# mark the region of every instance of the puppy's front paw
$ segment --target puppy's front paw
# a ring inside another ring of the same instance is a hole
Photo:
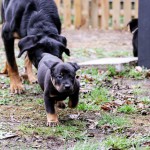
[[[51,127],[55,127],[59,125],[59,122],[47,122],[47,126]]]
[[[61,109],[65,109],[66,107],[65,103],[61,101],[58,101],[56,105],[57,105],[57,107]]]
[[[53,114],[47,113],[47,126],[54,127],[58,125],[59,123],[58,119],[57,114]]]

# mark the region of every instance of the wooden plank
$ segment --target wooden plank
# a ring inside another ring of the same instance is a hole
[[[88,28],[89,26],[89,0],[84,1],[82,0],[82,27],[84,28]]]
[[[120,29],[120,0],[114,0],[113,3],[113,17],[112,15],[113,19],[113,29],[117,30]]]
[[[108,25],[109,15],[109,0],[101,0],[101,29],[105,29],[103,30],[108,29],[109,23]]]
[[[75,28],[77,28],[81,27],[82,21],[82,4],[81,0],[74,0],[75,16],[75,24],[74,22]]]
[[[98,28],[98,0],[92,0],[91,3],[91,24],[93,28]]]
[[[57,4],[58,10],[60,7],[60,0],[55,0],[56,6]]]
[[[128,0],[124,1],[124,13],[125,11],[124,16],[124,26],[126,26],[131,19],[131,11],[132,13],[131,6],[131,0]]]
[[[65,0],[63,1],[64,3],[64,27],[66,27],[66,28],[71,26],[71,1],[69,0]]]
[[[138,0],[136,0],[135,3],[135,18],[138,18],[138,11],[139,5]]]
[[[59,15],[61,15],[61,9],[60,4],[60,0],[55,0],[55,4],[56,3]]]

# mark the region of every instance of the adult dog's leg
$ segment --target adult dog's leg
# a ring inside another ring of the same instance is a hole
[[[8,74],[8,66],[7,62],[6,62],[4,67],[2,71],[1,70],[0,74]]]
[[[33,72],[31,60],[30,62],[28,55],[26,55],[25,60],[25,73],[27,74],[29,82],[30,82],[30,84],[36,83],[37,82],[37,78],[35,76]]]
[[[10,78],[10,89],[12,93],[21,93],[23,90],[24,89],[20,78],[19,75],[17,66],[14,52],[14,38],[9,26],[6,21],[6,23],[3,24],[2,32],[2,36],[5,48],[7,63],[7,68],[8,74]]]

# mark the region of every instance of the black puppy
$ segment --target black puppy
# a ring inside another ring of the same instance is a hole
[[[35,62],[35,67],[37,67],[38,62],[41,58],[41,53],[46,52],[54,55],[60,58],[62,57],[62,53],[65,52],[68,56],[68,52],[66,49],[66,45],[67,43],[66,38],[60,35],[61,31],[61,24],[56,5],[54,0],[3,0],[1,10],[3,26],[2,29],[2,36],[5,48],[7,63],[6,68],[4,72],[8,72],[10,79],[10,84],[11,92],[19,93],[23,90],[23,86],[20,79],[14,53],[14,40],[17,38],[21,39],[19,43],[20,48],[21,52],[20,55],[26,51],[28,51],[28,54],[30,61]],[[34,51],[38,51],[36,57]],[[37,57],[39,58],[34,58]]]
[[[132,43],[133,47],[133,53],[134,57],[138,57],[138,19],[135,19],[131,20],[128,24],[130,28],[130,31],[133,35]]]
[[[41,55],[43,57],[40,62],[38,66],[38,71],[37,75],[39,84],[44,92],[44,96],[45,106],[47,114],[47,125],[50,126],[54,126],[58,124],[58,119],[57,115],[55,111],[54,105],[57,103],[58,103],[58,107],[65,107],[64,103],[61,103],[61,101],[67,99],[65,98],[69,97],[68,107],[73,108],[77,106],[79,99],[79,89],[80,87],[79,82],[76,78],[76,72],[79,68],[79,66],[75,63],[70,63],[72,62],[65,63],[60,59],[50,54],[45,53]]]

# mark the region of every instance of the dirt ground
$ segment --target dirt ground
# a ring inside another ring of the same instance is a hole
[[[41,101],[42,97],[42,92],[38,85],[30,85],[25,82],[26,92],[22,95],[10,95],[9,90],[9,81],[7,76],[0,75],[0,127],[0,149],[8,150],[10,149],[14,150],[33,149],[47,150],[45,149],[58,150],[63,150],[68,149],[74,146],[78,140],[78,138],[73,137],[76,130],[71,132],[69,136],[70,138],[65,139],[65,133],[62,135],[58,128],[49,129],[48,127],[45,127],[45,113],[43,101]],[[74,61],[79,62],[95,58],[99,58],[97,54],[93,52],[96,48],[97,52],[100,48],[105,54],[107,58],[107,53],[119,51],[122,52],[127,52],[131,57],[132,53],[132,36],[129,32],[119,31],[110,31],[88,30],[63,30],[62,34],[67,38],[68,42],[68,47],[71,51],[71,57],[66,59],[70,61]],[[103,140],[106,136],[112,132],[111,129],[106,129],[104,132],[104,128],[89,128],[92,124],[94,122],[103,115],[101,110],[97,111],[78,111],[78,109],[72,110],[68,109],[59,113],[62,126],[67,134],[67,129],[70,130],[65,126],[77,126],[77,131],[80,130],[84,133],[82,137],[84,140],[85,136],[90,137],[95,137],[99,141]],[[130,129],[126,128],[124,132],[132,134],[132,136],[143,134],[143,136],[149,136],[150,127],[150,119],[149,115],[145,116],[139,115],[140,113],[128,116],[133,119],[134,125]],[[150,89],[150,83],[149,79],[139,80],[141,81],[126,80],[116,79],[111,83],[112,85],[116,82],[123,86],[133,86],[140,85],[140,87],[144,87],[146,89]],[[1,57],[0,64],[0,69],[2,69],[5,61],[5,57],[3,47],[2,40],[0,40],[0,53]],[[84,59],[82,59],[82,55],[80,57],[80,51],[89,51],[89,55]],[[80,114],[78,119],[73,122],[69,114],[75,115]],[[137,97],[150,96],[150,91],[148,90],[141,95]],[[23,68],[22,60],[19,60],[20,67],[19,68],[20,72],[22,72]],[[50,130],[55,135],[48,135]],[[78,125],[78,121],[82,121],[82,124]],[[90,57],[90,55],[94,55],[94,57]],[[38,130],[34,130],[35,127]],[[28,129],[34,129],[31,131]],[[84,88],[87,86],[85,84]],[[11,135],[6,135],[9,133]]]

